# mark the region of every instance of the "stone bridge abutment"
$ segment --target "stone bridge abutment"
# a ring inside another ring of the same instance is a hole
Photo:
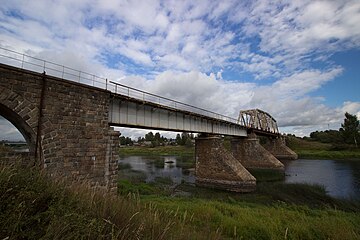
[[[25,157],[29,164],[37,165],[42,168],[50,175],[56,177],[63,177],[73,180],[83,180],[88,181],[92,184],[112,190],[116,189],[118,146],[119,133],[109,126],[108,114],[110,99],[110,92],[85,85],[58,79],[50,76],[19,69],[4,65],[0,65],[0,114],[7,119],[21,132],[28,144],[31,158]]]

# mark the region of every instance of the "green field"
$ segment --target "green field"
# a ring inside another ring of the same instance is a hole
[[[287,142],[288,146],[298,154],[299,158],[308,159],[335,159],[360,160],[360,148],[357,149],[353,147],[349,147],[347,148],[343,146],[344,149],[339,150],[335,147],[330,144],[322,143],[314,141],[306,140],[294,137],[288,137]]]

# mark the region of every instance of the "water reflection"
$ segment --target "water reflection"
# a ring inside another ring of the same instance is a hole
[[[123,164],[129,164],[133,170],[139,171],[143,171],[146,175],[146,182],[150,182],[154,181],[154,179],[159,177],[164,178],[171,178],[174,183],[178,184],[182,182],[193,183],[195,182],[195,177],[192,169],[193,165],[193,158],[182,157],[172,156],[157,156],[153,157],[133,156],[128,157],[122,157],[119,162]]]
[[[307,183],[324,185],[329,195],[335,197],[360,199],[360,161],[330,160],[306,160],[300,159],[295,161],[284,161],[286,175],[285,182],[290,183]],[[195,183],[195,177],[193,169],[195,164],[193,157],[167,156],[130,156],[120,158],[119,163],[130,165],[132,170],[140,171],[146,173],[146,182],[152,182],[156,178],[171,178],[174,183],[178,184],[182,182]]]
[[[359,162],[339,160],[305,160],[301,159],[294,161],[288,161],[284,162],[286,170],[286,175],[285,182],[290,183],[302,183],[319,184],[324,186],[329,195],[336,197],[347,198],[353,198],[360,199],[360,173],[359,175],[360,166]]]

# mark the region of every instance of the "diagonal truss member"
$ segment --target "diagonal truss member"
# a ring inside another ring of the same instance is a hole
[[[240,111],[238,119],[238,123],[245,126],[250,129],[255,129],[257,130],[279,134],[279,132],[276,120],[269,114],[266,112],[259,109],[251,109],[249,110],[244,110]]]

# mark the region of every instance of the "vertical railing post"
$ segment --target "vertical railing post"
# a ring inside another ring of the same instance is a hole
[[[22,53],[23,57],[22,55],[22,62],[21,67],[23,70],[24,63],[24,59],[25,55],[23,54]]]
[[[62,67],[63,70],[62,71],[62,80],[64,77],[64,64]]]
[[[80,79],[81,75],[81,71],[79,71],[79,83],[81,83],[81,77]]]
[[[108,90],[108,79],[106,77],[106,90]]]

